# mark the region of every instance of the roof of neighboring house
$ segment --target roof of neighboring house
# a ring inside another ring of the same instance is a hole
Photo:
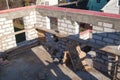
[[[103,11],[111,8],[112,7],[113,9],[112,5],[113,6],[117,8],[117,6],[118,0],[111,0],[100,10],[104,10]]]

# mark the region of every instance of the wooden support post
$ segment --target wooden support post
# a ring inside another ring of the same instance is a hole
[[[114,69],[113,80],[117,80],[117,70],[118,66],[119,56],[117,54],[115,57],[115,62]]]

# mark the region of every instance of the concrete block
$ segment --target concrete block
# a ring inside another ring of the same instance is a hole
[[[93,34],[98,32],[94,30],[92,32]]]
[[[0,26],[0,29],[2,29],[2,26]]]
[[[93,38],[92,41],[94,44],[96,42]]]
[[[98,35],[93,35],[93,38],[98,40],[102,40],[102,37]]]
[[[8,20],[4,22],[6,23],[4,24],[9,24],[14,22],[12,20]]]
[[[93,26],[93,30],[103,31],[103,27]]]
[[[6,47],[6,50],[9,49],[16,47],[14,45],[10,45]]]
[[[96,40],[96,43],[100,45],[105,45],[106,43],[102,41]]]
[[[5,24],[7,25],[3,25],[2,28],[7,28],[12,26],[9,24]]]
[[[9,28],[4,29],[7,31],[14,31],[13,27],[9,27]]]
[[[0,29],[0,34],[1,34],[5,32],[5,29]]]
[[[111,33],[112,34],[108,34],[109,39],[110,38],[119,40],[120,38],[120,36],[116,35]]]
[[[113,26],[113,24],[107,23],[103,23],[104,28],[105,27],[112,28]]]
[[[107,37],[107,33],[106,33],[102,31],[97,31],[97,33],[96,34],[103,37]]]
[[[35,18],[36,18],[36,15],[32,15],[31,14],[30,19]]]
[[[68,28],[72,29],[76,29],[75,28],[73,25],[69,25],[68,23]]]
[[[3,25],[4,23],[5,22],[0,22],[0,25]]]
[[[2,34],[7,35],[13,32],[10,31],[5,32]]]
[[[58,27],[58,30],[62,31],[60,30],[64,31],[66,29],[62,27]]]
[[[0,33],[0,37],[4,35]]]
[[[0,18],[0,22],[5,21],[6,21],[6,18]]]
[[[58,19],[58,23],[64,23],[64,19]]]
[[[13,41],[8,42],[8,45],[16,44],[16,41],[13,40]]]
[[[30,18],[30,16],[26,16],[22,19],[29,20]]]
[[[103,41],[110,43],[114,43],[114,40],[109,38],[103,38]]]
[[[14,39],[11,38],[9,38],[4,41],[6,42],[10,42]]]
[[[98,22],[98,26],[103,26],[103,22]]]
[[[67,27],[67,24],[65,23],[61,23],[62,28],[63,27]]]
[[[6,47],[7,45],[7,43],[2,44],[3,47]]]
[[[70,24],[71,24],[71,21],[69,20],[65,20],[65,23]]]
[[[108,56],[102,55],[102,58],[107,61],[108,61]]]
[[[107,32],[115,32],[115,29],[108,28],[104,28],[104,31]]]

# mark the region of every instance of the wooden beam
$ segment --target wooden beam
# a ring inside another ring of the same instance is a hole
[[[1,35],[0,40],[3,40],[7,37],[19,34],[26,32],[30,30],[34,29],[36,28],[29,28],[31,29],[27,29],[19,31],[5,35],[2,36]]]
[[[117,46],[108,46],[110,45],[106,46],[102,47],[104,46],[100,46],[97,44],[93,43],[89,41],[90,42],[86,42],[85,40],[80,39],[79,41],[81,44],[85,44],[99,50],[104,51],[110,53],[114,55],[116,55],[120,56],[119,51],[117,48]],[[58,37],[59,38],[67,38],[72,39],[68,37],[70,36],[69,35],[63,34],[58,33],[53,30],[48,29],[39,27],[36,27],[36,29],[38,32],[42,32],[41,31],[45,33],[50,33]]]
[[[115,57],[115,61],[114,70],[113,76],[113,80],[117,80],[117,72],[118,68],[119,56],[116,55]]]

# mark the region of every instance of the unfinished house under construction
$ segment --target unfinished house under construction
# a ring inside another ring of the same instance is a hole
[[[120,65],[119,60],[120,51],[118,47],[120,44],[120,15],[115,14],[111,14],[99,12],[83,10],[72,9],[68,8],[63,8],[48,6],[30,6],[24,7],[0,11],[0,80],[112,80],[120,80]],[[91,30],[86,30],[81,33],[81,23],[89,24],[92,27]]]

